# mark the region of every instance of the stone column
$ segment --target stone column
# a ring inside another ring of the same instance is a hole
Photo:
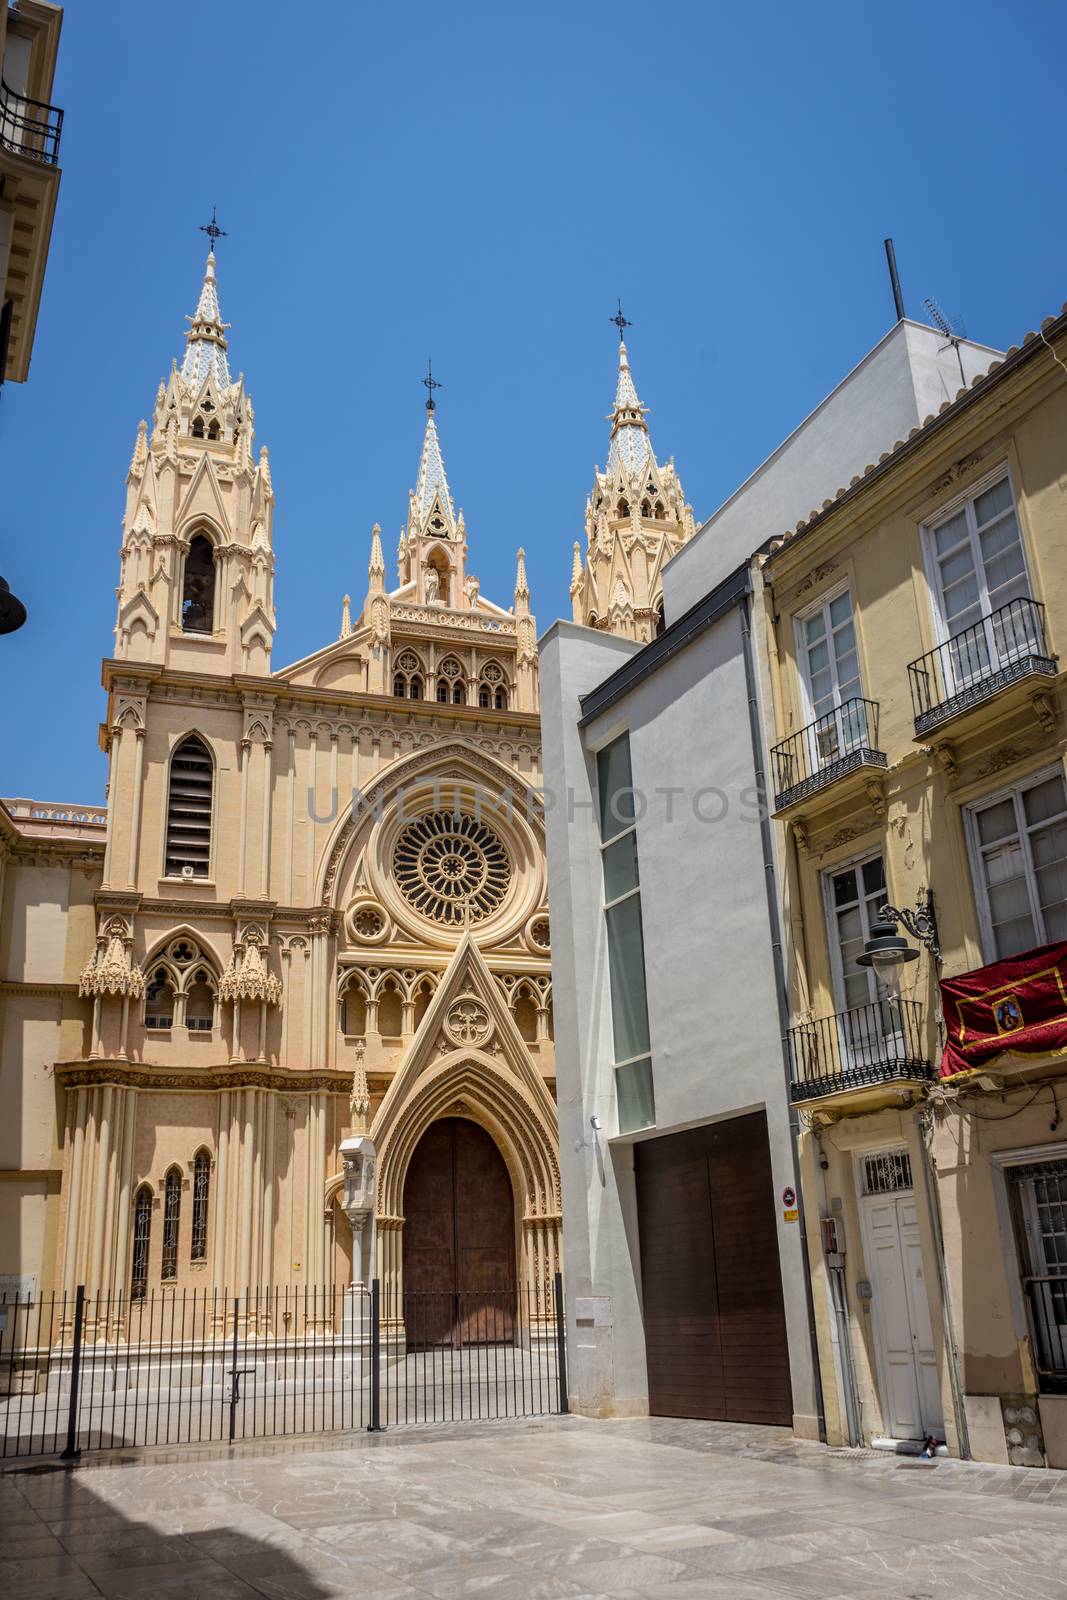
[[[264,770],[262,807],[263,819],[262,853],[261,858],[261,895],[266,899],[269,895],[271,842],[273,773],[272,768],[272,743],[268,741],[264,743]]]
[[[80,1087],[67,1090],[68,1106],[65,1182],[67,1201],[64,1236],[63,1267],[64,1322],[71,1322],[73,1318],[73,1301],[80,1274],[79,1247],[83,1198],[86,1126],[88,1115],[89,1090]]]
[[[143,798],[143,774],[145,729],[140,727],[135,729],[135,754],[128,868],[128,882],[131,887],[136,886],[137,880]]]
[[[110,1083],[96,1089],[95,1148],[93,1155],[93,1192],[92,1235],[86,1291],[90,1303],[87,1309],[87,1320],[99,1324],[99,1299],[103,1286],[103,1271],[106,1218],[105,1214],[110,1150],[113,1089]]]
[[[129,1266],[133,1179],[133,1158],[138,1106],[137,1091],[131,1087],[122,1091],[124,1103],[122,1144],[118,1162],[118,1178],[116,1196],[115,1242],[111,1280],[115,1291],[121,1298],[120,1307],[125,1305]],[[124,1319],[120,1308],[116,1323],[116,1332],[121,1333]]]
[[[239,747],[239,762],[241,778],[238,853],[237,889],[238,896],[244,896],[245,889],[248,793],[251,741],[243,738]]]

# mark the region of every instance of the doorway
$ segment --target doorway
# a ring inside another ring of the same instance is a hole
[[[917,1210],[908,1152],[902,1149],[866,1154],[860,1158],[863,1191],[860,1203],[865,1257],[871,1286],[877,1361],[880,1374],[883,1424],[890,1438],[919,1440],[930,1434],[944,1438],[936,1352],[925,1283]]]
[[[515,1322],[515,1204],[511,1181],[504,1161],[492,1137],[477,1124],[459,1117],[434,1121],[416,1146],[405,1178],[403,1254],[405,1331],[409,1348],[453,1347],[513,1341]]]

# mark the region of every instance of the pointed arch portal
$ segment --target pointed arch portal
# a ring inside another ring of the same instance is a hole
[[[516,1209],[514,1191],[505,1161],[490,1134],[480,1124],[461,1116],[446,1116],[431,1123],[414,1149],[406,1173],[403,1196],[405,1248],[403,1311],[408,1348],[463,1347],[474,1343],[510,1342],[514,1339],[515,1303]]]

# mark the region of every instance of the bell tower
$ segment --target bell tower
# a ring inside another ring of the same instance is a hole
[[[428,389],[427,417],[415,490],[409,494],[409,513],[407,523],[401,533],[398,551],[398,581],[417,604],[459,609],[466,607],[466,526],[461,508],[457,519],[447,479],[435,418],[434,388],[441,387],[432,375],[432,366],[423,382]]]
[[[692,507],[688,505],[672,459],[662,466],[655,460],[646,419],[647,409],[638,399],[623,333],[628,324],[620,308],[613,321],[619,329],[619,366],[606,469],[596,469],[593,490],[585,505],[586,551],[576,541],[570,589],[574,622],[644,642],[662,630],[662,567],[693,536],[695,529]]]
[[[127,479],[115,644],[116,658],[205,672],[268,674],[275,626],[271,532],[274,498],[266,446],[253,456],[254,411],[241,373],[234,382],[229,371],[227,328],[219,308],[215,244],[222,231],[212,222],[207,228],[211,243],[195,314],[190,318],[181,365],[174,361],[167,381],[159,384],[151,424],[140,422]]]

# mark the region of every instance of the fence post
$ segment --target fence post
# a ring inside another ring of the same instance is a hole
[[[569,1399],[567,1377],[566,1348],[566,1326],[563,1293],[562,1273],[557,1270],[554,1279],[555,1312],[559,1397],[559,1413],[565,1414],[569,1413]]]
[[[61,1460],[73,1462],[79,1459],[81,1452],[77,1445],[79,1388],[80,1376],[81,1351],[83,1335],[85,1290],[83,1285],[79,1285],[76,1290],[75,1312],[72,1347],[70,1392],[66,1446],[61,1454]]]
[[[236,1412],[239,1395],[239,1376],[237,1367],[238,1351],[238,1329],[240,1298],[235,1296],[234,1303],[234,1314],[230,1403],[229,1410],[229,1430],[228,1437],[231,1445],[235,1439]]]
[[[380,1279],[372,1279],[370,1299],[371,1331],[371,1377],[370,1400],[370,1420],[368,1431],[374,1432],[381,1431],[380,1412]]]

